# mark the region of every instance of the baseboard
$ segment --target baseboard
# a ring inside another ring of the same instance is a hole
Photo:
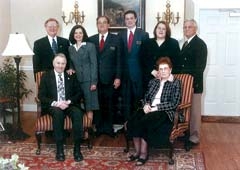
[[[205,122],[221,123],[240,123],[240,116],[202,116],[202,121]]]
[[[37,110],[37,105],[35,104],[23,104],[22,109],[23,111],[36,112]]]

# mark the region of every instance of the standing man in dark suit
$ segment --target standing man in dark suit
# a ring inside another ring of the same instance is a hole
[[[121,80],[120,82],[121,76],[121,69],[122,65],[121,58],[120,40],[118,36],[107,31],[110,25],[110,21],[108,17],[104,16],[99,16],[97,19],[97,23],[98,33],[90,37],[89,41],[95,44],[96,49],[97,53],[98,65],[98,87],[99,97],[100,111],[97,115],[96,119],[97,136],[103,133],[108,135],[114,138],[113,123],[113,98],[114,90],[120,87]]]
[[[191,109],[190,130],[190,137],[189,141],[190,147],[199,143],[200,142],[201,114],[202,101],[203,85],[203,74],[206,66],[207,58],[207,47],[204,41],[197,36],[197,24],[195,20],[191,19],[192,20],[188,20],[184,21],[183,31],[185,36],[187,39],[183,45],[182,49],[181,49],[179,57],[177,57],[176,66],[176,72],[179,73],[184,73],[191,74],[194,78],[194,89],[193,100]]]
[[[80,109],[80,99],[82,95],[81,89],[79,84],[76,78],[75,74],[71,75],[71,76],[64,72],[67,62],[65,55],[61,53],[58,53],[53,60],[53,65],[54,69],[47,72],[42,77],[39,89],[39,94],[38,96],[41,102],[42,109],[48,111],[51,115],[53,119],[53,128],[55,139],[57,151],[56,152],[56,161],[64,161],[65,159],[63,144],[64,138],[64,119],[67,114],[71,117],[73,130],[74,146],[73,155],[76,162],[83,160],[82,152],[81,154],[80,149],[80,145],[83,131],[82,127],[83,117],[83,113]]]
[[[133,111],[134,107],[143,96],[143,92],[142,81],[143,81],[142,74],[142,70],[140,60],[140,50],[142,43],[148,39],[150,35],[146,32],[145,32],[136,26],[137,22],[137,15],[135,11],[131,10],[124,12],[124,18],[127,29],[119,33],[120,38],[121,37],[123,45],[123,79],[122,86],[123,108],[123,113],[126,121],[128,119]]]
[[[47,36],[46,36],[35,41],[33,51],[34,51],[33,60],[33,66],[34,74],[40,71],[45,71],[53,69],[52,62],[53,58],[56,53],[64,53],[67,58],[67,62],[68,60],[68,52],[69,42],[67,39],[57,36],[57,35],[59,28],[59,23],[56,19],[52,18],[50,18],[46,20],[44,25],[47,33]],[[68,65],[67,68],[68,70]]]

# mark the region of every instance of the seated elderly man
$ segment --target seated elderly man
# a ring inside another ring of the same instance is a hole
[[[54,69],[47,72],[43,75],[41,81],[39,89],[39,94],[38,96],[41,102],[42,110],[50,113],[53,119],[53,130],[57,149],[56,154],[56,161],[64,161],[65,159],[63,144],[64,138],[64,119],[66,115],[70,116],[72,121],[74,144],[74,148],[73,152],[74,160],[78,162],[83,160],[83,156],[80,150],[80,145],[83,131],[82,127],[83,117],[83,113],[80,108],[80,99],[82,95],[79,84],[77,80],[75,75],[69,75],[64,71],[67,63],[66,56],[62,53],[56,54],[53,60],[53,65]]]

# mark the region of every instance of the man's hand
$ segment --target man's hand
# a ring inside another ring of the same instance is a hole
[[[59,109],[64,110],[69,107],[69,102],[67,101],[59,101],[56,103],[56,107],[61,108]]]
[[[116,90],[120,85],[121,83],[120,79],[116,78],[114,81],[114,84],[113,85]]]
[[[90,91],[95,91],[97,89],[96,85],[91,85],[90,87]]]

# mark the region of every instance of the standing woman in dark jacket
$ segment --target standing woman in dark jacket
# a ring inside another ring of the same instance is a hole
[[[172,64],[169,57],[163,57],[158,59],[156,64],[158,69],[158,77],[153,79],[149,82],[148,89],[145,94],[143,102],[144,107],[136,112],[134,116],[128,120],[127,125],[128,132],[129,136],[133,138],[135,153],[128,158],[128,161],[133,161],[137,160],[136,164],[137,166],[145,164],[148,158],[148,145],[156,146],[164,140],[165,140],[165,136],[169,136],[171,131],[167,130],[162,133],[158,133],[164,128],[166,124],[169,125],[170,129],[172,128],[176,109],[179,104],[181,100],[181,84],[180,80],[174,78],[171,73],[172,69]]]
[[[171,31],[169,25],[165,21],[161,21],[156,24],[156,25],[153,32],[154,36],[155,37],[148,40],[148,41],[144,42],[141,51],[141,61],[143,72],[143,85],[144,93],[147,89],[147,87],[149,80],[150,80],[155,76],[156,76],[157,71],[155,69],[155,65],[157,60],[161,57],[168,56],[171,60],[173,64],[174,69],[176,57],[179,55],[180,50],[179,45],[177,40],[173,38],[171,38]]]

